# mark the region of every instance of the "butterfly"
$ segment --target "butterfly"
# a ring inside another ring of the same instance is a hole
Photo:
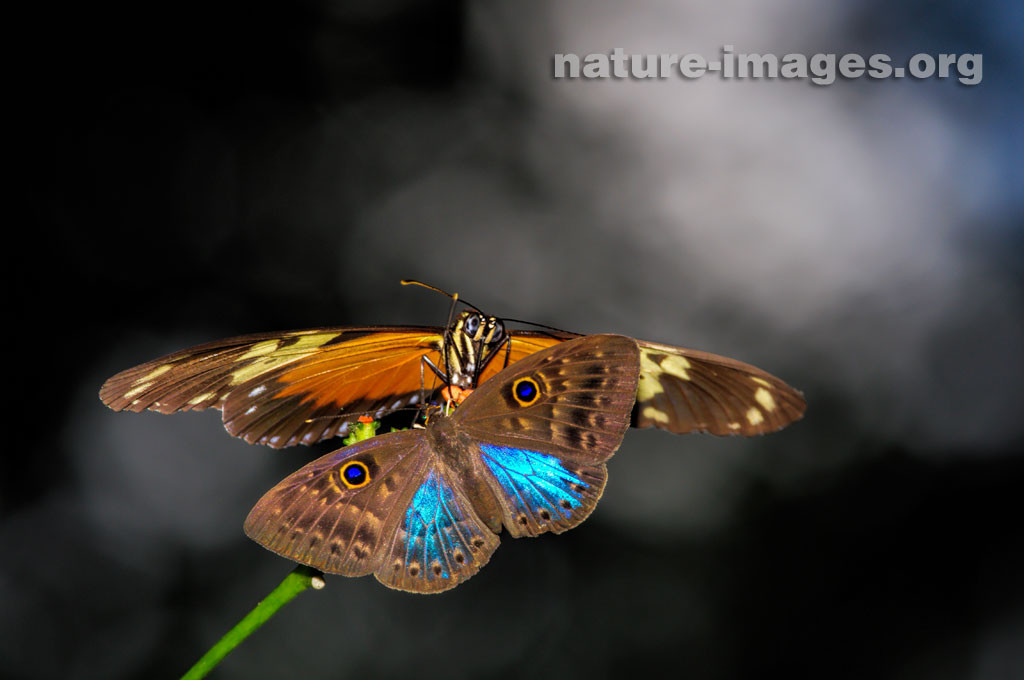
[[[502,320],[473,308],[462,312],[446,327],[342,327],[240,336],[189,348],[120,372],[106,381],[100,390],[101,401],[114,410],[173,412],[213,408],[221,410],[226,431],[249,442],[279,448],[299,444],[309,444],[347,433],[351,423],[366,413],[378,418],[395,410],[429,402],[445,387],[472,389],[494,377],[500,370],[544,349],[580,336],[566,331],[508,330]],[[635,339],[640,355],[639,382],[632,422],[635,427],[655,427],[679,434],[694,432],[750,436],[775,431],[802,417],[806,405],[801,394],[780,379],[752,365],[710,353]]]
[[[372,573],[387,587],[419,593],[441,592],[457,586],[484,566],[498,546],[501,529],[516,537],[562,532],[577,526],[591,513],[602,494],[608,476],[605,464],[623,440],[637,393],[641,352],[634,339],[612,335],[591,335],[559,343],[511,364],[471,393],[449,416],[444,411],[430,416],[425,427],[380,435],[325,455],[292,474],[264,495],[246,518],[245,534],[273,552],[328,573],[357,576]]]

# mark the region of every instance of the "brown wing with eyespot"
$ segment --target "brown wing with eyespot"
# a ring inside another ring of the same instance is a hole
[[[678,434],[694,433],[751,436],[774,432],[803,417],[806,405],[801,393],[773,375],[747,363],[711,353],[635,339],[641,351],[638,389],[632,425],[638,428],[654,427]],[[539,350],[579,336],[568,332],[518,332],[513,333],[508,365],[512,364]],[[482,373],[481,383],[493,377],[505,365],[504,352],[499,352]]]
[[[638,340],[640,352],[640,375],[633,423],[635,427],[655,427],[677,433],[703,432],[719,435],[752,436],[776,431],[802,417],[806,407],[802,394],[774,376],[749,364],[715,354]]]
[[[426,327],[368,327],[323,329],[242,336],[198,346],[125,370],[106,381],[99,394],[102,401],[114,410],[171,412],[215,408],[223,410],[226,430],[250,443],[261,443],[277,448],[300,443],[309,444],[344,432],[349,422],[365,412],[391,412],[418,396],[421,386],[432,387],[434,374],[420,371],[423,356],[437,364],[440,359],[441,329]]]
[[[419,593],[432,593],[448,590],[475,574],[489,559],[500,539],[475,512],[458,483],[439,461],[427,442],[422,429],[385,434],[344,448],[316,460],[279,483],[259,501],[245,521],[245,534],[273,552],[328,573],[356,576],[372,573],[388,587]],[[366,475],[354,489],[343,478],[347,465],[358,464]]]
[[[534,536],[547,531],[559,533],[578,525],[591,513],[602,493],[608,476],[604,463],[618,449],[628,425],[637,390],[639,354],[635,341],[623,336],[596,335],[577,338],[524,359],[479,387],[453,415],[461,432],[470,437],[476,449],[471,452],[502,509],[503,523],[513,536]]]
[[[245,520],[244,529],[248,536],[270,550],[288,558],[330,573],[358,576],[373,572],[380,564],[401,519],[402,512],[422,478],[429,456],[419,431],[405,431],[380,436],[346,447],[315,460],[283,480],[261,498]],[[364,464],[369,479],[365,486],[351,489],[342,476],[345,466],[353,462]]]

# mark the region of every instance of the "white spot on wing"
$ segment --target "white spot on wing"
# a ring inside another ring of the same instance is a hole
[[[248,395],[251,398],[256,397],[265,392],[267,388],[266,385],[259,385],[250,391]]]

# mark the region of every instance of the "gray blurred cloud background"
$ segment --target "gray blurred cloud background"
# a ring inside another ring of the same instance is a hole
[[[1021,8],[1010,3],[752,2],[322,2],[63,7],[24,17],[25,55],[16,72],[19,168],[29,217],[16,227],[27,247],[12,249],[17,445],[7,449],[0,504],[0,677],[176,677],[291,568],[243,536],[240,522],[264,490],[332,445],[276,451],[233,440],[213,414],[113,414],[95,398],[100,383],[118,370],[190,344],[241,333],[322,325],[443,324],[445,300],[397,283],[413,277],[456,291],[488,312],[584,332],[608,331],[725,354],[758,364],[806,392],[807,418],[781,433],[749,441],[632,430],[612,462],[606,495],[586,524],[562,536],[505,542],[485,570],[449,595],[419,598],[387,590],[371,579],[329,578],[327,590],[301,597],[225,661],[217,677],[605,677],[665,671],[697,677],[791,676],[992,679],[1024,675],[1024,549],[1019,532],[1024,365],[1024,196]],[[828,88],[798,81],[658,80],[560,81],[550,77],[555,52],[701,53],[713,58],[726,43],[743,52],[983,53],[984,81],[974,88],[939,80],[839,81]]]

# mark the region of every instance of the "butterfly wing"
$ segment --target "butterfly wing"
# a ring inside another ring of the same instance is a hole
[[[325,455],[288,477],[264,495],[246,518],[245,531],[249,537],[278,554],[329,573],[357,576],[373,573],[388,587],[415,592],[439,592],[454,587],[481,569],[496,548],[500,539],[475,512],[458,484],[430,448],[421,429],[381,435]],[[355,479],[348,476],[354,469]]]
[[[596,335],[571,340],[518,361],[473,392],[453,416],[460,432],[469,436],[470,456],[501,506],[502,523],[513,536],[533,536],[547,531],[562,532],[577,525],[591,513],[603,491],[607,476],[604,463],[619,446],[629,424],[638,384],[639,350],[634,340],[622,336]]]
[[[703,432],[719,435],[737,435],[750,436],[776,431],[802,417],[806,406],[802,394],[774,376],[749,364],[715,354],[638,340],[640,354],[640,377],[634,414],[634,427],[655,427],[677,433]]]
[[[503,369],[510,365],[544,349],[581,336],[572,333],[557,331],[546,332],[515,330],[511,330],[509,334],[508,352],[501,350],[495,352],[492,358],[482,370],[478,382],[482,383],[495,376]]]
[[[716,354],[641,340],[635,340],[640,350],[640,378],[632,426],[640,428],[655,427],[679,434],[702,432],[718,435],[737,435],[750,436],[774,432],[801,418],[806,407],[802,394],[778,378],[752,365]],[[511,331],[507,365],[511,365],[540,350],[580,336],[565,332]],[[499,352],[482,372],[480,382],[493,378],[506,364],[504,353]]]
[[[423,356],[438,364],[442,339],[441,329],[412,327],[369,327],[321,329],[271,334],[247,335],[197,346],[130,368],[105,381],[99,398],[114,410],[173,412],[211,408],[221,409],[227,431],[248,441],[279,448],[300,443],[308,444],[346,432],[348,423],[364,412],[384,414],[416,400],[422,387],[433,385],[433,373],[421,369]]]

